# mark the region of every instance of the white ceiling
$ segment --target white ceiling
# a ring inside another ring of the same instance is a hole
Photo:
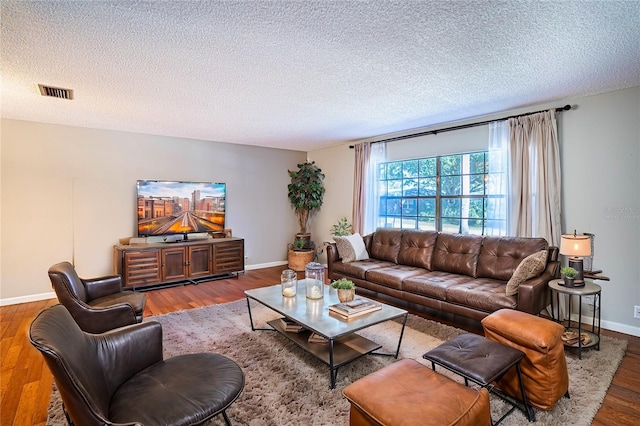
[[[311,0],[305,1],[24,1],[2,0],[1,113],[6,118],[308,151],[326,146],[383,134],[640,85],[640,1],[390,1],[370,0],[348,1]],[[37,83],[74,89],[73,101],[41,97]]]

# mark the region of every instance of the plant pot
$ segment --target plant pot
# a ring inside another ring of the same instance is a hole
[[[297,233],[295,237],[297,241],[299,239],[304,239],[304,244],[303,249],[309,250],[308,249],[313,249],[313,244],[311,240],[311,234],[309,233]]]
[[[565,277],[564,278],[564,283],[565,287],[572,287],[574,286],[574,282],[575,278]]]
[[[353,300],[355,296],[355,289],[337,289],[337,294],[339,299],[341,303],[348,302]]]
[[[297,272],[304,271],[307,264],[313,261],[315,256],[315,250],[299,251],[295,251],[292,249],[288,249],[288,267],[293,270]]]

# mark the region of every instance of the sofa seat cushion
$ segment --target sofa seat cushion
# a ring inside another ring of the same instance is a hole
[[[517,296],[507,296],[505,290],[506,286],[506,282],[484,278],[478,278],[471,281],[447,288],[446,293],[446,300],[451,303],[459,304],[487,312],[492,312],[504,308],[516,309],[517,305]]]
[[[432,270],[432,260],[434,248],[439,234],[435,231],[405,230],[402,236],[401,247],[398,256],[398,263],[404,265],[413,266],[423,268],[428,270]]]
[[[391,262],[369,258],[371,259],[351,262],[350,263],[334,262],[332,265],[332,271],[337,274],[357,278],[362,280],[366,280],[366,275],[367,271],[383,267],[393,266],[395,264]]]
[[[144,309],[146,297],[144,293],[129,291],[121,291],[123,292],[116,293],[91,300],[89,303],[92,307],[110,307],[119,303],[127,303],[132,305],[136,314],[141,314]]]
[[[424,273],[424,269],[405,265],[393,265],[369,270],[366,274],[366,280],[373,283],[400,290],[402,290],[402,283],[404,279]]]
[[[465,275],[455,274],[439,271],[433,271],[411,277],[404,280],[402,285],[403,291],[441,300],[446,302],[446,290],[451,287],[459,285],[474,280],[474,278]]]
[[[371,242],[369,254],[369,257],[394,263],[398,263],[398,255],[400,250],[403,231],[402,229],[386,228],[379,228],[374,232]]]
[[[544,250],[548,251],[548,242],[543,238],[498,237],[492,236],[484,237],[482,246],[478,257],[477,276],[506,281],[510,279],[513,274],[522,260],[534,253]]]
[[[482,244],[483,238],[477,235],[455,234],[439,233],[434,251],[433,264],[432,270],[468,275],[475,278],[478,257]]]

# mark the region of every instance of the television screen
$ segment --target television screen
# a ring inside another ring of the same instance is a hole
[[[211,231],[222,232],[225,228],[225,210],[226,184],[221,183],[188,182],[168,181],[138,180],[137,188],[138,236],[149,236],[211,232]]]

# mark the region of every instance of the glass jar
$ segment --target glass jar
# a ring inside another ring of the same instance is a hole
[[[305,268],[305,277],[306,297],[310,299],[319,299],[323,298],[324,290],[324,267],[322,264],[315,262],[309,262]]]
[[[296,272],[290,269],[288,269],[281,272],[281,281],[282,295],[286,297],[295,297],[297,292],[297,276]]]

